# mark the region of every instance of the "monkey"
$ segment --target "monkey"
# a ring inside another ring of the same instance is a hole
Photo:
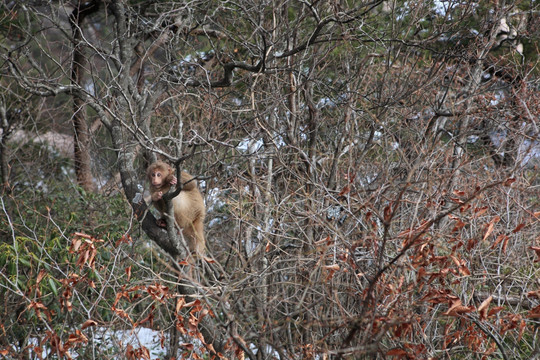
[[[197,186],[197,182],[191,174],[183,171],[180,178],[181,183],[183,186],[181,192],[171,200],[173,204],[174,216],[177,225],[181,228],[189,249],[192,254],[198,256],[202,256],[205,251],[205,240],[203,223],[206,213],[202,196]],[[167,211],[165,202],[162,196],[168,192],[171,186],[177,184],[177,179],[171,166],[162,161],[157,161],[149,166],[147,170],[147,175],[150,182],[150,190],[152,203],[163,216]],[[164,218],[157,220],[157,225],[163,228],[166,224]]]

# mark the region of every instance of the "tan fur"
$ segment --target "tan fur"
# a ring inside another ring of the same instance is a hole
[[[194,178],[186,172],[182,172],[180,181],[183,187],[179,195],[172,199],[174,210],[174,215],[176,222],[181,229],[190,250],[193,254],[203,255],[205,251],[205,241],[203,223],[206,214],[202,196],[197,186],[197,181],[193,180],[186,184],[185,183]],[[166,205],[162,197],[171,188],[171,183],[175,183],[176,179],[174,172],[171,166],[162,161],[157,161],[149,166],[147,172],[148,179],[150,180],[150,191],[153,204],[162,215],[166,213]]]

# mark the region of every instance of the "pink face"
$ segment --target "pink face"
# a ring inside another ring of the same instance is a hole
[[[154,187],[159,188],[163,186],[164,184],[164,177],[161,171],[157,170],[156,169],[153,173],[152,171],[150,178],[151,178],[151,182]]]

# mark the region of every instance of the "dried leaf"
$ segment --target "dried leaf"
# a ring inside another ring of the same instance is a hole
[[[72,242],[69,252],[74,253],[78,251],[82,243],[82,240],[78,239],[73,239]]]
[[[500,234],[492,245],[491,248],[492,249],[496,248],[496,246],[504,240],[508,238],[508,236],[504,234]]]
[[[448,310],[444,315],[451,316],[457,316],[461,314],[472,312],[475,309],[471,307],[464,306],[459,298],[455,299],[451,302],[452,304]]]
[[[519,224],[512,232],[512,233],[516,233],[520,231],[524,226],[525,228],[525,224],[523,223]]]
[[[177,299],[176,306],[176,313],[180,313],[178,312],[184,307],[186,302],[185,301],[185,297],[182,296]]]
[[[491,316],[496,314],[502,310],[503,310],[503,307],[501,306],[497,306],[499,307],[495,307],[490,310],[489,311],[487,317],[491,317]]]
[[[203,259],[208,263],[216,263],[216,260],[205,256],[203,256]]]
[[[510,238],[508,236],[506,237],[505,238],[503,242],[502,249],[501,248],[502,253],[506,253],[506,249],[507,249],[508,242]]]
[[[483,241],[485,241],[493,231],[494,225],[500,221],[500,217],[499,216],[495,216],[491,221],[488,226],[485,234],[483,238]]]
[[[390,205],[389,205],[384,208],[384,220],[385,222],[389,222],[391,218],[392,214],[392,209]]]
[[[193,351],[194,349],[194,345],[190,343],[184,343],[179,345],[181,346],[181,347],[189,351]]]
[[[131,277],[131,266],[129,266],[125,268],[125,271],[127,275],[127,281],[129,281]]]
[[[514,178],[510,178],[506,180],[503,184],[503,186],[509,186],[517,180]]]
[[[344,187],[343,188],[338,195],[338,197],[341,196],[343,196],[349,193],[350,192],[350,188],[349,185],[347,185]]]
[[[489,305],[493,298],[494,297],[490,296],[488,298],[484,300],[478,308],[478,312],[480,316],[480,320],[483,320],[487,318],[488,310]]]
[[[530,318],[536,319],[540,319],[540,305],[530,310],[527,316]]]
[[[91,319],[89,319],[83,323],[81,327],[81,330],[83,330],[87,328],[92,326],[96,326],[97,324],[97,322]]]
[[[537,259],[533,262],[540,262],[540,247],[531,246],[530,249],[533,249],[531,250],[535,251],[536,255],[537,255],[538,259]]]
[[[332,264],[334,265],[330,265],[324,266],[324,268],[327,272],[328,270],[328,275],[326,276],[326,280],[330,280],[333,276],[335,272],[339,270],[340,268],[338,264]]]
[[[475,208],[474,211],[473,219],[476,218],[480,217],[482,215],[487,212],[488,208],[489,207],[485,206],[480,208]]]
[[[87,343],[88,342],[88,338],[79,330],[75,330],[75,333],[70,334],[66,343],[71,346],[71,344],[83,343]]]
[[[41,270],[38,275],[36,279],[36,285],[38,285],[42,280],[47,273],[45,270]]]
[[[402,349],[397,348],[395,349],[390,350],[385,354],[388,356],[407,356],[407,352],[406,351]]]

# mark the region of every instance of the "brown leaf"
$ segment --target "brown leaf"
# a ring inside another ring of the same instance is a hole
[[[324,268],[327,272],[328,270],[328,275],[326,276],[326,280],[330,280],[333,277],[334,273],[340,269],[340,266],[337,264],[332,264],[334,265],[330,265],[324,266]]]
[[[384,221],[386,222],[390,221],[392,214],[392,209],[390,205],[389,205],[384,208]]]
[[[79,330],[75,330],[75,333],[70,334],[66,343],[67,344],[72,345],[70,344],[82,343],[86,343],[88,342],[88,338]]]
[[[527,316],[530,318],[536,319],[540,319],[540,305],[530,310]]]
[[[491,317],[491,316],[496,314],[502,310],[503,310],[503,307],[501,306],[497,306],[499,307],[495,307],[490,310],[489,311],[487,315],[487,317]]]
[[[189,351],[193,351],[194,349],[194,345],[190,343],[182,343],[184,344],[180,344],[180,347],[184,348]]]
[[[73,253],[77,252],[80,247],[82,243],[82,240],[78,239],[73,239],[72,242],[69,252]]]
[[[516,233],[520,231],[524,226],[525,228],[525,224],[523,223],[519,224],[512,232],[512,233]]]
[[[42,269],[39,273],[36,280],[36,285],[38,285],[42,280],[47,273],[46,271]]]
[[[338,197],[341,196],[343,196],[349,193],[350,192],[350,188],[349,185],[344,186],[343,188],[338,195]]]
[[[488,298],[484,300],[478,308],[478,312],[480,316],[480,320],[483,320],[487,318],[488,310],[489,305],[493,298],[494,297],[490,296]]]
[[[503,242],[502,249],[501,248],[502,253],[506,253],[506,249],[507,249],[508,242],[510,238],[508,236],[506,237],[505,238]]]
[[[405,350],[397,348],[389,350],[386,354],[388,356],[406,356],[407,354],[407,352]]]
[[[500,217],[499,216],[495,216],[491,221],[488,226],[485,235],[484,233],[483,241],[485,241],[493,231],[494,225],[500,221]]]
[[[531,249],[535,252],[538,257],[539,258],[534,261],[535,262],[540,262],[540,247],[531,246],[530,249]]]
[[[182,296],[177,299],[176,306],[176,313],[180,313],[178,312],[184,307],[185,303],[185,298]]]
[[[485,206],[480,208],[475,208],[474,211],[473,219],[476,218],[480,217],[482,215],[486,212],[487,212],[488,208],[489,207]]]
[[[97,324],[97,322],[91,319],[87,319],[83,324],[82,323],[81,330],[83,330],[87,328],[92,326],[96,326]]]
[[[457,299],[456,299],[452,301],[452,304],[448,310],[444,315],[451,316],[457,316],[461,314],[472,312],[475,308],[465,306],[463,305],[462,304],[461,300]]]
[[[125,268],[125,271],[127,275],[127,281],[129,281],[131,277],[131,266],[129,266]]]
[[[508,236],[504,234],[500,234],[496,239],[494,243],[492,244],[491,249],[494,249],[499,243],[507,238],[508,238]]]
[[[203,256],[203,259],[208,263],[216,263],[216,260],[205,256]]]
[[[510,178],[506,180],[503,184],[503,186],[509,186],[517,180],[514,178]]]

